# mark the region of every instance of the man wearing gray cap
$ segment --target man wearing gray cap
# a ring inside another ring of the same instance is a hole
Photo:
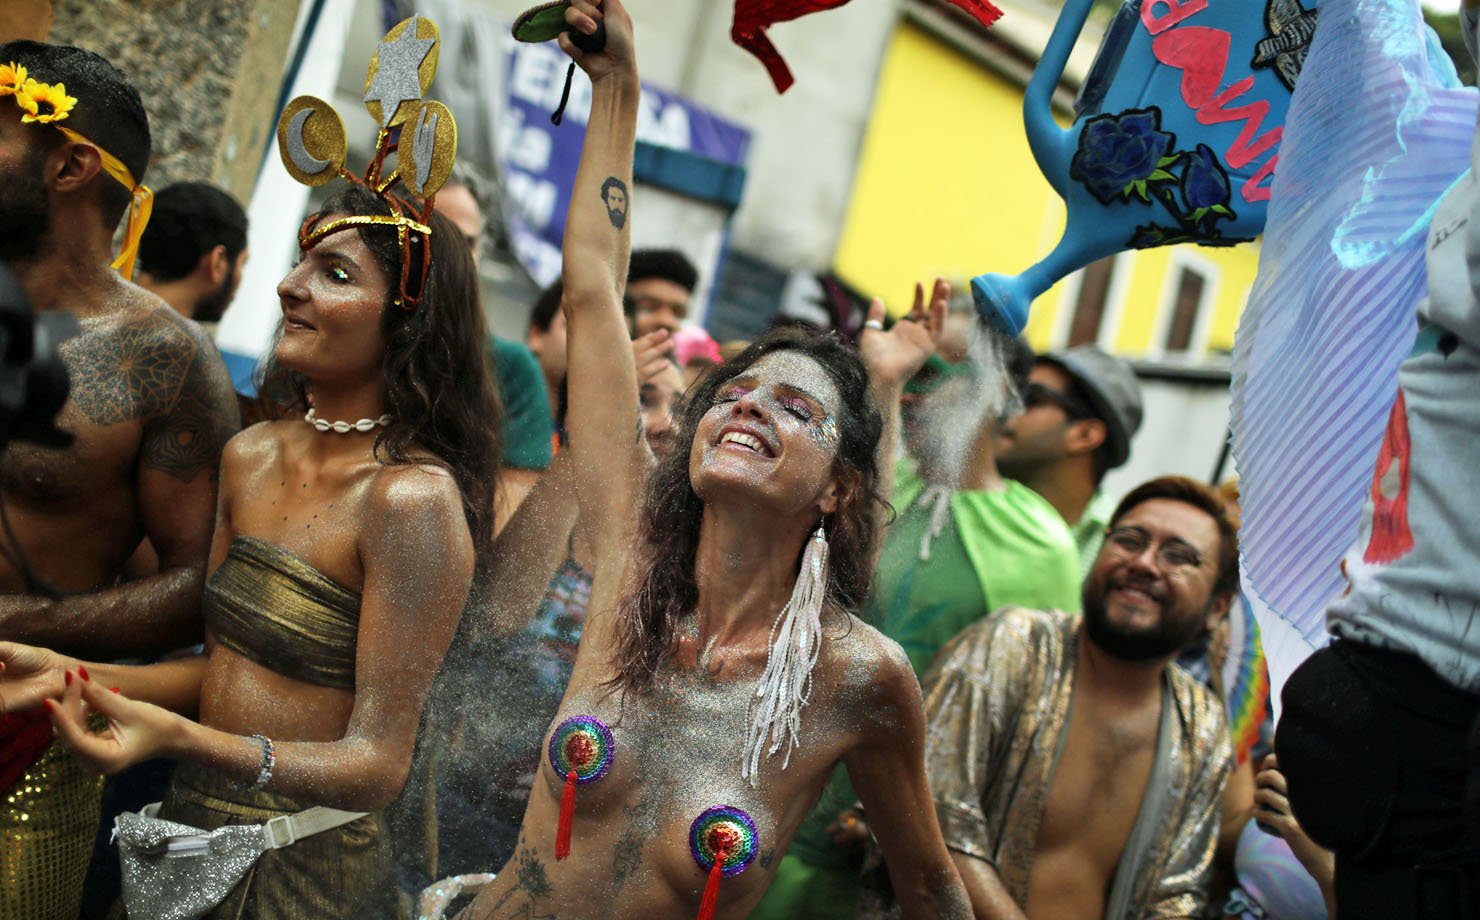
[[[998,463],[1001,473],[1030,487],[1056,508],[1073,531],[1080,553],[1081,572],[1087,574],[1097,555],[1114,501],[1098,490],[1105,473],[1123,464],[1129,456],[1131,442],[1142,421],[1143,410],[1139,382],[1128,364],[1093,345],[1084,345],[1038,356],[1024,393],[1025,411],[1004,425],[1000,435]]]

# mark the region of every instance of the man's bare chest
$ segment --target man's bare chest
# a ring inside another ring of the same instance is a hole
[[[1038,836],[1039,849],[1052,848],[1073,839],[1103,853],[1113,866],[1138,817],[1147,789],[1155,755],[1156,725],[1155,719],[1112,720],[1092,711],[1071,714],[1067,736],[1052,777]]]
[[[132,495],[131,484],[140,443],[141,427],[138,423],[101,426],[92,423],[75,402],[69,400],[57,418],[58,428],[73,436],[72,444],[63,448],[42,447],[24,442],[13,442],[0,457],[0,487],[6,500],[40,511],[61,511],[73,506],[91,506],[113,494]]]

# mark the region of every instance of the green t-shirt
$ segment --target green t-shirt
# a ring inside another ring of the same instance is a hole
[[[992,611],[1006,606],[1079,611],[1080,577],[1076,542],[1056,510],[1036,492],[1010,479],[1000,491],[950,491],[926,486],[905,461],[897,469],[895,493],[902,511],[887,532],[871,599],[861,615],[903,646],[918,676],[923,674],[939,649],[963,629]]]
[[[1116,506],[1115,499],[1103,492],[1097,491],[1088,504],[1079,521],[1070,527],[1078,544],[1081,577],[1086,577],[1093,566],[1104,540],[1104,532]]]
[[[532,470],[545,470],[553,460],[552,428],[549,401],[543,375],[537,360],[529,349],[520,342],[491,336],[489,350],[495,365],[498,389],[503,408],[502,431],[502,464],[507,467]]]

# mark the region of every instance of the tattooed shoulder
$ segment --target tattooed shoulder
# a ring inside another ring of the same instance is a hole
[[[204,469],[215,471],[224,444],[240,425],[238,411],[230,379],[215,348],[199,328],[166,307],[149,310],[141,317],[87,331],[63,345],[62,352],[72,378],[71,400],[92,423],[101,427],[139,420],[145,428],[139,456],[143,467],[160,470],[187,482]]]

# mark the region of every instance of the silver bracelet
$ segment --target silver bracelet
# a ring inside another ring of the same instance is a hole
[[[270,782],[276,762],[275,746],[271,739],[261,734],[255,734],[250,737],[259,742],[262,750],[259,772],[255,781],[249,788],[254,789],[263,789]]]

